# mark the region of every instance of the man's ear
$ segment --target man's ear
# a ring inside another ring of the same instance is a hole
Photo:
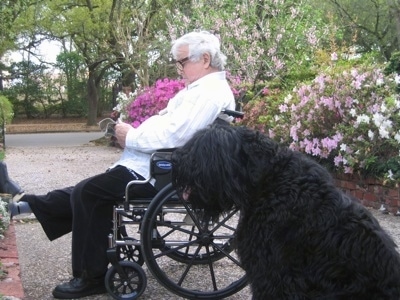
[[[208,53],[204,53],[203,55],[203,59],[205,67],[206,68],[211,67],[211,55]]]

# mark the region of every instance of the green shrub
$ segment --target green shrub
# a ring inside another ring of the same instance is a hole
[[[11,121],[13,117],[14,116],[12,103],[10,102],[8,98],[3,95],[0,94],[0,124],[12,122]]]

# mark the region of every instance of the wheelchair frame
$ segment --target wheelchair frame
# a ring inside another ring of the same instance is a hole
[[[189,299],[223,299],[236,293],[247,285],[247,278],[235,251],[236,227],[240,217],[239,212],[235,210],[218,218],[206,214],[201,210],[193,210],[189,203],[179,198],[171,183],[171,173],[172,165],[170,159],[173,149],[153,152],[150,161],[150,177],[144,180],[134,180],[128,183],[125,190],[125,200],[114,207],[112,232],[109,236],[109,247],[107,254],[111,265],[106,274],[105,285],[108,292],[114,299],[137,299],[146,290],[147,278],[142,266],[146,264],[147,268],[160,284],[178,296]],[[130,200],[129,192],[132,185],[144,184],[154,180],[158,193],[152,198],[143,198]],[[231,111],[224,112],[239,118],[244,114]]]

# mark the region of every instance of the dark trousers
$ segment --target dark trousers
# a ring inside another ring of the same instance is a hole
[[[125,196],[125,188],[128,182],[136,178],[126,167],[118,166],[106,172],[81,181],[76,186],[52,191],[45,195],[26,195],[20,200],[28,202],[32,210],[48,238],[52,240],[72,231],[72,268],[74,277],[83,277],[93,278],[104,276],[108,265],[106,251],[108,247],[108,235],[111,231],[113,206]],[[136,185],[131,191],[132,197],[153,197],[157,192],[151,184]],[[140,175],[137,176],[142,179]]]

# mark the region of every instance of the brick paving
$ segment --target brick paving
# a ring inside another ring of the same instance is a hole
[[[5,233],[4,239],[0,241],[0,260],[2,264],[2,269],[7,272],[4,277],[0,282],[0,298],[5,300],[11,297],[15,297],[11,299],[24,299],[24,291],[21,280],[20,275],[20,267],[14,225],[12,221],[8,229]]]

